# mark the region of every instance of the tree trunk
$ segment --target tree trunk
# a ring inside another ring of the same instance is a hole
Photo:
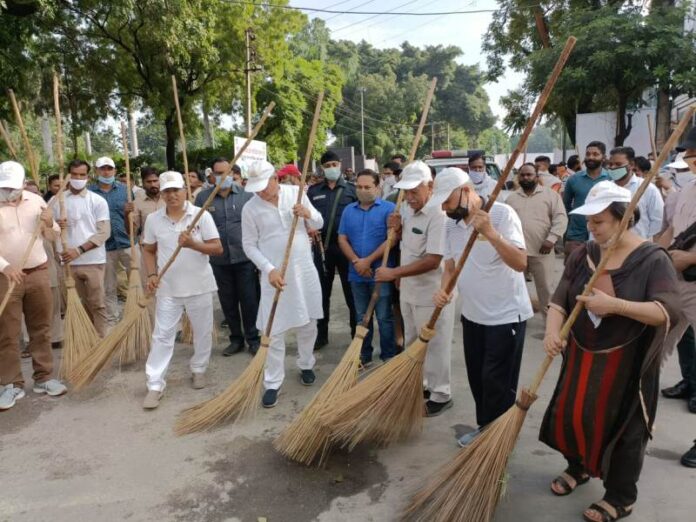
[[[137,122],[136,118],[135,113],[130,107],[128,111],[128,116],[130,132],[130,155],[133,157],[137,157],[139,154],[139,146],[137,132]]]
[[[205,142],[206,148],[214,148],[215,146],[214,140],[212,135],[210,121],[208,107],[205,100],[202,107],[203,119]]]
[[[658,153],[664,145],[669,137],[671,129],[671,103],[669,93],[666,89],[659,89],[657,95],[657,102],[655,124],[655,136],[656,146]]]
[[[626,138],[630,135],[632,128],[632,114],[627,114],[627,101],[624,96],[620,95],[618,100],[617,115],[617,123],[616,130],[617,130],[614,142],[615,147],[623,146]]]
[[[53,148],[52,132],[51,131],[50,122],[47,114],[44,112],[41,118],[41,124],[42,142],[44,155],[48,160],[49,164],[53,165],[55,162],[55,158]]]
[[[166,162],[169,170],[176,170],[176,142],[178,135],[175,123],[175,115],[173,110],[165,119],[164,122],[166,133]]]

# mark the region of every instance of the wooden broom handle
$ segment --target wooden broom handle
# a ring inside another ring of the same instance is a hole
[[[131,180],[131,174],[129,158],[129,150],[127,140],[127,135],[125,122],[122,120],[120,123],[122,143],[124,154],[126,177],[127,199],[128,203],[132,203]],[[135,235],[133,217],[133,212],[129,212],[128,217],[129,237],[131,252],[131,269],[138,268],[138,259],[135,246]]]
[[[251,142],[256,136],[267,119],[275,106],[275,102],[271,101],[264,111],[260,119],[243,145],[235,155],[230,164],[230,168],[223,175],[220,181],[215,187],[196,215],[186,231],[190,233],[192,231],[207,209],[212,203],[215,197],[220,190],[223,182],[230,175],[232,167],[238,160]],[[179,244],[173,254],[158,274],[158,278],[161,279],[169,269],[182,248]]]
[[[38,188],[40,185],[40,181],[38,173],[38,168],[36,162],[36,157],[30,143],[17,101],[14,93],[12,89],[8,89],[8,95],[11,101],[14,113],[24,145],[32,177]]]
[[[414,161],[418,146],[420,142],[432,101],[438,78],[434,77],[431,81],[424,103],[419,123],[407,160],[409,164]],[[368,327],[380,296],[382,282],[376,282],[366,311],[363,315],[362,327]],[[382,258],[381,266],[387,266],[388,258],[396,237],[394,229],[390,228],[388,230],[385,248]],[[404,190],[399,190],[395,208],[392,214],[397,216],[400,215],[400,209],[405,194]]]
[[[18,269],[22,270],[27,262],[36,241],[43,228],[40,215],[37,218],[34,230],[32,236],[28,245],[22,256]],[[8,302],[12,292],[16,286],[14,281],[10,281],[7,293],[0,304],[0,318]]]
[[[628,226],[640,199],[659,171],[661,165],[666,161],[671,150],[676,146],[678,141],[688,126],[696,110],[696,105],[692,105],[685,112],[679,124],[661,150],[660,154],[650,171],[643,179],[641,184],[633,196],[629,205],[621,221],[618,229],[612,237],[607,248],[593,274],[586,285],[582,295],[587,297],[592,292],[595,282],[605,269],[623,234],[628,228]],[[561,340],[567,340],[572,326],[578,317],[583,307],[582,301],[577,301],[572,311],[561,328],[560,335]],[[541,365],[529,389],[530,394],[535,395],[553,359],[547,355]]]
[[[180,144],[182,152],[184,167],[184,178],[187,190],[187,199],[192,202],[192,192],[188,175],[189,167],[188,169],[187,149],[181,113],[178,95],[178,91],[175,74],[171,78],[175,105],[177,117],[178,128],[180,137]]]
[[[506,182],[507,178],[512,170],[519,155],[525,150],[528,139],[547,102],[550,95],[577,41],[572,35],[568,39],[542,92],[519,140],[506,164],[500,177],[483,210],[489,212]],[[456,285],[459,276],[478,236],[478,231],[474,229],[466,245],[462,254],[458,260],[454,271],[446,286],[445,290],[448,295],[452,293]],[[443,308],[438,306],[434,310],[428,323],[427,327],[433,330]]]
[[[8,131],[2,121],[0,121],[0,132],[7,146],[11,156],[13,159],[17,160],[18,156],[10,135]]]
[[[307,175],[316,137],[324,95],[324,91],[321,91],[318,97],[313,118],[308,141],[306,154],[305,154],[296,204],[301,204],[304,193],[304,188]],[[282,263],[280,270],[281,278],[284,278],[288,265],[295,234],[295,230],[299,221],[299,216],[295,215],[291,225]],[[276,289],[270,312],[264,333],[266,338],[270,338],[275,315],[282,289]]]

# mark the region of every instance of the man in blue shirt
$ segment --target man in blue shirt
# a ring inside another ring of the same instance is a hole
[[[125,206],[127,202],[127,186],[117,181],[115,165],[112,159],[108,157],[99,157],[95,164],[98,176],[98,183],[89,189],[103,197],[108,202],[111,226],[111,234],[105,245],[107,258],[104,283],[106,312],[109,326],[113,327],[118,322],[120,314],[117,293],[118,287],[118,279],[117,274],[122,268],[129,272],[131,256],[129,234],[125,219]]]
[[[347,206],[343,211],[338,232],[338,245],[350,263],[348,276],[355,305],[357,320],[362,321],[375,286],[374,271],[380,266],[386,245],[388,216],[395,210],[395,204],[379,199],[379,175],[370,169],[366,169],[356,174],[356,192],[358,201]],[[393,291],[393,282],[381,283],[380,295],[375,308],[380,334],[380,357],[384,362],[394,356],[396,351],[394,332],[394,321],[391,305],[391,295]],[[364,340],[361,352],[361,362],[364,367],[371,365],[373,349],[372,344],[373,331],[372,320],[370,320],[369,332]],[[394,266],[391,258],[387,266]]]
[[[603,180],[611,180],[610,176],[603,168],[603,163],[605,159],[606,147],[604,143],[599,141],[593,141],[587,144],[584,162],[586,170],[577,172],[569,177],[566,182],[563,194],[563,200],[569,220],[565,240],[565,260],[577,248],[589,239],[589,233],[587,229],[585,216],[569,213],[584,204],[586,197],[593,186]]]

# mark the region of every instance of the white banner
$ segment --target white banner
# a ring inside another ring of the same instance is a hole
[[[266,142],[254,140],[253,139],[242,155],[240,159],[246,163],[261,160],[267,160],[267,147]],[[246,141],[246,138],[234,136],[234,142],[235,156]]]

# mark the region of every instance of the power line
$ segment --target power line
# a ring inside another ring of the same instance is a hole
[[[374,2],[376,0],[369,0],[367,1],[362,3],[346,11],[341,12],[337,11],[333,11],[339,14],[329,17],[324,20],[326,22],[335,18],[336,18],[342,14],[350,14],[356,9],[364,6]],[[286,7],[291,7],[289,6],[283,6]],[[332,11],[328,11],[326,12],[330,12]]]
[[[380,14],[377,14],[349,24],[334,30],[332,30],[332,33],[335,33],[368,21],[378,17]],[[395,10],[417,2],[419,0],[411,0],[404,3],[386,12],[388,13],[393,13]],[[383,14],[387,13],[382,13]]]
[[[408,12],[370,11],[338,10],[315,8],[303,6],[294,6],[266,3],[265,7],[302,11],[342,15],[342,14],[357,15],[381,15],[390,14],[402,16],[415,16],[420,17],[431,16],[472,14],[483,13],[490,13],[497,12],[498,9],[457,10],[448,11],[426,12]],[[225,0],[230,4],[261,6],[258,3],[248,0]],[[535,7],[541,4],[535,4],[526,7]]]

